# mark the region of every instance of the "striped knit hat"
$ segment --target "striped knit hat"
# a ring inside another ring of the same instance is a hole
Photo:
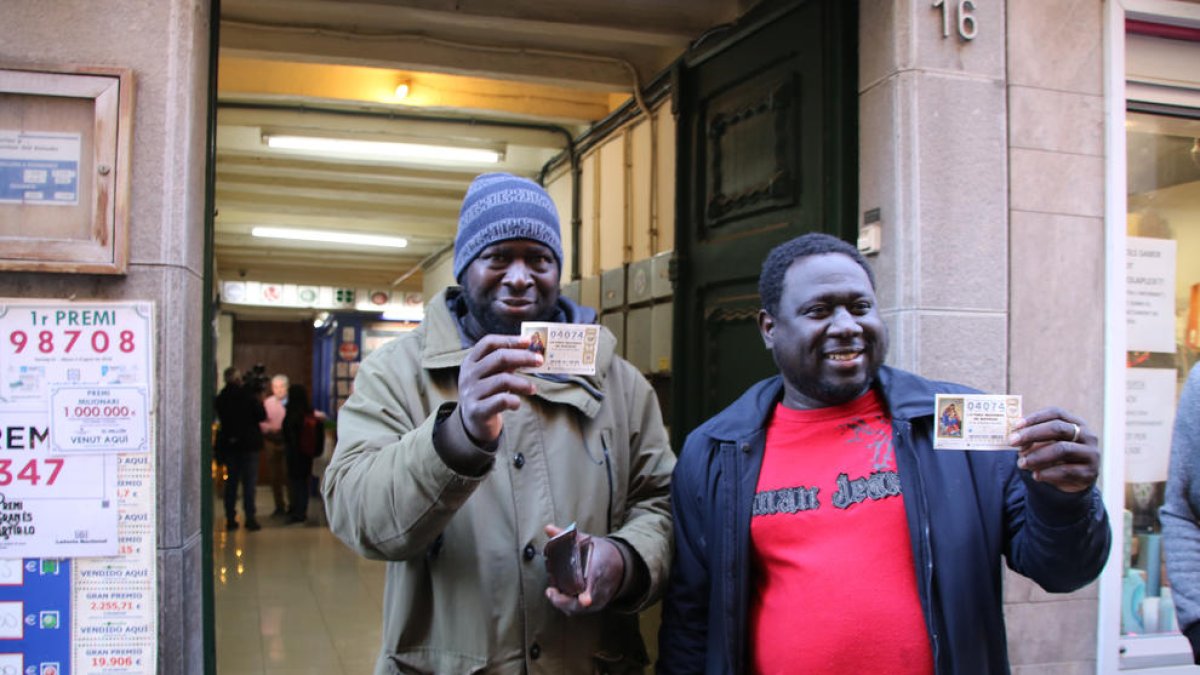
[[[455,279],[459,281],[467,267],[486,247],[501,241],[515,239],[527,239],[539,242],[551,249],[561,269],[563,255],[557,210],[551,198],[543,188],[531,180],[504,173],[489,173],[477,176],[470,186],[462,203],[455,245],[453,270]]]

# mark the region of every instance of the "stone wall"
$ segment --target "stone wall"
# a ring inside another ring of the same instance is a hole
[[[1102,429],[1104,392],[1105,253],[1104,204],[1104,121],[1102,33],[1103,5],[1092,0],[1008,0],[1007,70],[1010,243],[1009,391],[1023,394],[1027,409],[1057,405],[1081,415],[1098,435]],[[1011,659],[1015,675],[1094,673],[1097,648],[1097,583],[1067,596],[1047,594],[1026,579],[1009,572],[1005,592]]]
[[[21,273],[0,273],[0,297],[100,300],[152,300],[156,307],[156,390],[157,532],[159,601],[159,673],[203,672],[202,588],[200,492],[201,356],[203,281],[205,134],[209,36],[208,3],[201,0],[111,0],[99,3],[88,0],[18,1],[0,3],[0,63],[11,66],[73,64],[117,66],[134,70],[135,102],[132,126],[132,183],[129,226],[130,246],[128,273],[125,277]]]

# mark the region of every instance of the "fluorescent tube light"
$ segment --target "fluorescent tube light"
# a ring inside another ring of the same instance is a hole
[[[495,150],[486,149],[394,142],[370,141],[303,136],[267,135],[265,139],[268,147],[272,148],[386,159],[451,161],[481,163],[499,163],[502,154]]]
[[[400,248],[405,248],[408,243],[406,239],[399,237],[332,231],[256,226],[251,229],[251,235],[256,237],[318,242],[364,246]]]

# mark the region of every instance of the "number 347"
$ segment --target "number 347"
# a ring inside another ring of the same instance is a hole
[[[53,486],[63,466],[64,460],[60,458],[50,458],[42,461],[50,471],[48,475],[39,471],[39,463],[37,459],[29,459],[18,471],[10,459],[0,459],[0,487],[12,485],[15,481],[27,482],[31,485],[36,486],[45,478],[45,486]],[[14,476],[13,470],[17,471]]]
[[[957,15],[957,31],[960,38],[968,41],[974,39],[978,31],[977,21],[974,15],[975,3],[971,0],[933,0],[932,7],[941,9],[942,17],[942,31],[943,39],[950,36],[952,20],[952,14]],[[952,2],[956,7],[951,7]]]

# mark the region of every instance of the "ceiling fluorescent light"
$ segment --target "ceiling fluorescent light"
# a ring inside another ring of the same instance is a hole
[[[499,163],[502,154],[495,150],[486,149],[396,142],[370,141],[303,136],[267,135],[265,139],[268,147],[272,148],[385,159],[451,161],[481,163]]]
[[[408,244],[406,239],[399,237],[332,231],[256,226],[251,229],[251,235],[255,237],[293,240],[378,247],[405,248]]]

